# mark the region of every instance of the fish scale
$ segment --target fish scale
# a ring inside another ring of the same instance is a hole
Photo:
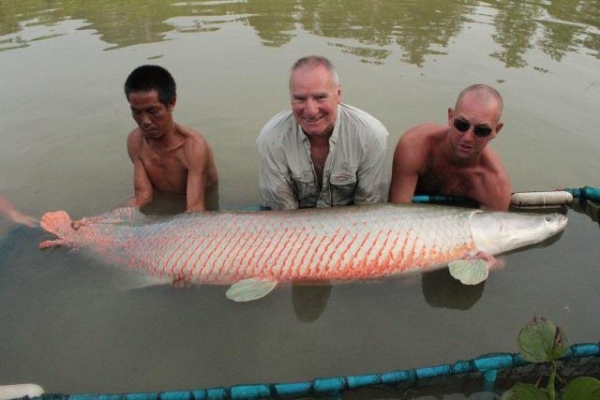
[[[367,275],[373,277],[385,275],[395,270],[402,273],[414,263],[418,266],[441,263],[456,256],[456,252],[466,255],[473,247],[473,243],[465,232],[469,213],[443,214],[444,218],[433,218],[420,212],[393,218],[392,209],[375,208],[358,213],[352,211],[345,213],[319,211],[318,219],[310,215],[306,218],[290,217],[290,212],[278,214],[272,213],[274,218],[253,218],[255,213],[219,213],[211,215],[215,220],[205,224],[207,218],[190,218],[186,216],[172,219],[165,224],[152,224],[132,227],[132,243],[128,245],[124,262],[144,265],[147,270],[164,275],[189,274],[192,281],[205,281],[213,283],[228,283],[251,276],[292,280],[357,279]],[[436,221],[433,225],[423,233],[423,222]],[[415,235],[414,224],[420,224],[422,235]],[[452,236],[443,230],[443,226],[452,226]],[[403,247],[385,245],[392,242],[403,243]],[[352,237],[352,243],[343,244],[346,237]],[[348,252],[353,255],[345,259]],[[439,232],[434,235],[433,228]]]

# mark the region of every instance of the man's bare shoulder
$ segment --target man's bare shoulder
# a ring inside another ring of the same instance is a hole
[[[409,129],[403,134],[398,143],[397,147],[400,151],[404,149],[413,153],[423,153],[428,154],[440,143],[442,143],[446,136],[447,132],[447,127],[433,123],[424,123]]]
[[[141,140],[143,136],[140,128],[137,127],[133,129],[128,133],[127,138],[128,142],[132,141],[136,141]]]
[[[134,158],[141,150],[143,146],[145,140],[142,133],[140,129],[136,127],[131,131],[129,133],[127,137],[127,148],[130,158]]]
[[[186,151],[194,152],[200,152],[211,151],[210,145],[203,135],[198,131],[182,125],[177,124],[177,134],[185,140],[183,146]]]
[[[411,140],[420,141],[436,140],[436,139],[445,137],[448,130],[447,126],[429,122],[427,123],[420,124],[411,128],[404,133],[403,137]]]
[[[194,142],[198,143],[209,144],[204,137],[200,132],[196,130],[183,125],[177,124],[177,134],[179,135],[187,141],[189,139],[190,143],[194,143]]]
[[[177,133],[184,138],[183,151],[184,149],[184,155],[189,166],[196,165],[202,165],[209,170],[211,175],[215,178],[211,180],[216,180],[216,169],[213,152],[211,146],[202,134],[199,131],[177,124]]]

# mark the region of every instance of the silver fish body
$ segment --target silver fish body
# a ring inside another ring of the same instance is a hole
[[[560,214],[529,214],[485,211],[448,206],[381,204],[377,205],[283,211],[222,211],[182,214],[166,219],[150,220],[133,208],[119,209],[104,215],[81,220],[76,227],[67,214],[61,211],[43,215],[41,226],[59,238],[41,243],[41,247],[60,245],[84,249],[104,261],[146,271],[154,275],[179,277],[197,283],[238,285],[243,293],[258,286],[267,293],[279,282],[343,281],[378,278],[413,271],[423,271],[444,266],[457,261],[481,260],[480,254],[494,255],[540,242],[564,229],[568,219]],[[465,284],[487,277],[488,258],[483,278],[467,278]]]

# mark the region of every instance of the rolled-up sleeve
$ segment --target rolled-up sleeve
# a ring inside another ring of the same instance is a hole
[[[276,139],[273,139],[268,130],[263,129],[260,134],[257,140],[258,153],[259,157],[259,188],[263,206],[276,210],[291,209],[297,209],[298,205],[285,159],[285,153]]]
[[[378,121],[371,124],[371,130],[370,134],[363,136],[361,161],[357,173],[357,185],[354,200],[354,204],[369,204],[383,202],[387,202],[387,191],[389,176],[386,170],[387,144],[388,130]]]

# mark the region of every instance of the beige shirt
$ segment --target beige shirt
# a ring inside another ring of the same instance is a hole
[[[262,129],[257,140],[260,164],[259,177],[259,185],[263,206],[276,210],[315,207],[319,208],[355,204],[367,204],[387,201],[388,176],[385,170],[388,131],[381,122],[366,112],[345,104],[339,104],[334,130],[329,140],[330,147],[323,173],[323,184],[320,190],[311,160],[309,142],[290,110],[282,112],[273,117]]]

